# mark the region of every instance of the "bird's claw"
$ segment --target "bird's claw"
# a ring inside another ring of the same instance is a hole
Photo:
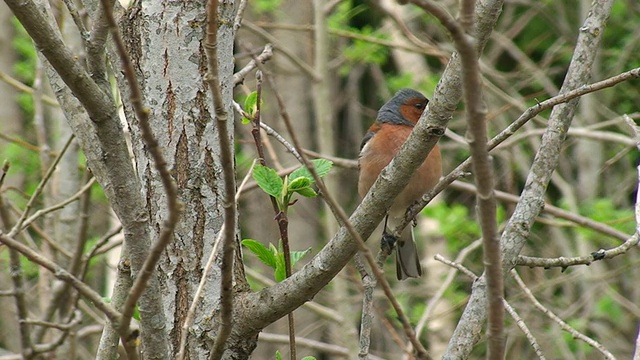
[[[381,250],[386,253],[390,254],[397,241],[396,237],[390,234],[383,234],[381,241]]]

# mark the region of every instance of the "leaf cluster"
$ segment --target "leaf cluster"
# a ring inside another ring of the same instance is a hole
[[[288,206],[292,205],[292,196],[297,193],[305,197],[316,197],[318,193],[311,187],[315,181],[309,170],[305,167],[300,167],[284,178],[280,177],[274,169],[261,165],[256,165],[253,172],[253,178],[264,192],[275,198],[280,211],[286,211]],[[311,160],[319,177],[323,177],[329,172],[333,164],[331,161],[324,159]]]

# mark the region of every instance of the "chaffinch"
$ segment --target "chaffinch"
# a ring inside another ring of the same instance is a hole
[[[358,189],[361,199],[365,196],[382,170],[398,152],[403,144],[407,139],[427,105],[428,99],[419,92],[411,89],[402,89],[392,98],[380,108],[375,122],[368,130],[362,141],[359,159],[359,174]],[[436,144],[425,160],[416,171],[407,185],[394,201],[385,219],[383,234],[383,239],[389,239],[388,230],[396,227],[402,220],[408,207],[436,185],[442,173],[440,149]],[[397,240],[396,261],[397,279],[403,280],[409,277],[421,277],[422,271],[414,239],[412,226],[407,226]]]

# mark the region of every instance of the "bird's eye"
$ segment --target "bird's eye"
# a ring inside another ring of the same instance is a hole
[[[418,109],[422,109],[421,110],[425,108],[425,103],[421,102],[417,103],[413,105]]]

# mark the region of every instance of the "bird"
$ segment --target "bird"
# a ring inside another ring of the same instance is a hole
[[[368,192],[380,173],[390,162],[407,139],[428,104],[428,99],[421,93],[412,89],[401,89],[379,109],[376,120],[367,131],[360,146],[358,188],[359,195],[362,199]],[[419,199],[436,185],[442,175],[441,154],[437,143],[412,176],[408,184],[394,200],[384,221],[382,241],[388,241],[390,236],[389,230],[395,228],[404,218],[407,208]],[[396,271],[398,280],[404,280],[408,278],[418,278],[423,274],[413,234],[413,226],[407,226],[397,240],[396,259]]]

